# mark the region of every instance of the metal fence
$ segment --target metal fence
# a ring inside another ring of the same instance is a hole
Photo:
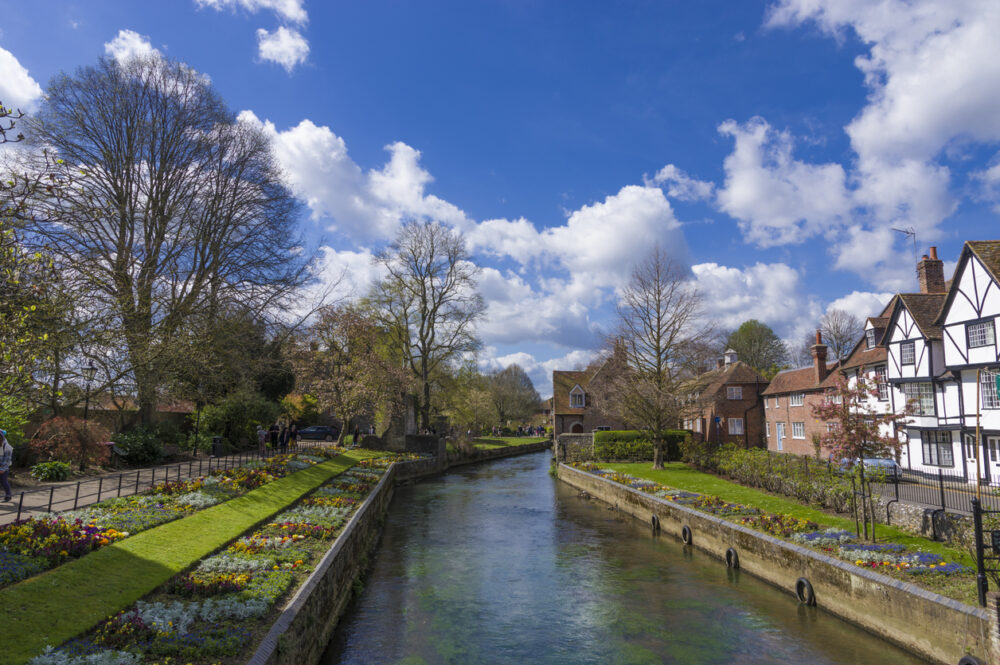
[[[107,499],[134,495],[151,489],[160,483],[198,478],[214,471],[241,467],[252,461],[264,459],[275,453],[254,449],[223,457],[205,457],[185,462],[149,467],[83,480],[73,483],[54,484],[48,487],[22,491],[14,496],[14,508],[5,514],[0,513],[0,522],[9,522],[12,514],[14,520],[20,520],[24,516],[45,512],[57,512],[76,509]]]
[[[872,482],[872,489],[886,499],[921,505],[957,513],[972,514],[972,499],[979,497],[983,509],[1000,510],[1000,482],[993,478],[990,482],[982,480],[977,488],[975,479],[969,480],[960,474],[950,473],[941,468],[935,473],[921,472],[903,469],[898,479],[889,477],[883,482]]]

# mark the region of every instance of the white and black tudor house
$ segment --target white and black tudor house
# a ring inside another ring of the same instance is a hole
[[[975,481],[978,455],[980,459],[980,473],[984,480],[1000,482],[1000,401],[995,384],[1000,362],[997,343],[996,319],[1000,314],[1000,241],[968,241],[964,246],[950,285],[944,282],[943,266],[934,249],[918,265],[921,293],[896,295],[883,314],[889,320],[881,343],[886,349],[886,373],[892,410],[898,410],[909,401],[915,409],[905,430],[898,433],[905,443],[901,463],[912,470],[936,473],[938,469]],[[980,437],[976,439],[977,401],[980,408]]]

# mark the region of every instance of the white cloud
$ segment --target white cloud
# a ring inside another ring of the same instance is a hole
[[[716,194],[718,208],[738,220],[746,239],[764,247],[800,242],[842,224],[852,207],[843,166],[833,163],[813,165],[792,158],[793,140],[788,133],[775,130],[762,118],[756,117],[743,124],[730,120],[719,125],[719,132],[735,140],[733,152],[724,160],[725,184]]]
[[[0,101],[8,108],[20,108],[24,110],[30,109],[36,100],[42,96],[42,90],[38,83],[31,77],[27,70],[11,52],[0,47]]]
[[[995,159],[995,163],[991,166],[982,170],[970,173],[970,179],[977,188],[975,194],[976,198],[989,202],[993,204],[993,210],[1000,214],[1000,160]]]
[[[144,57],[154,55],[159,55],[159,51],[152,46],[148,38],[134,31],[126,29],[121,29],[115,38],[104,44],[105,53],[120,62],[136,56]]]
[[[870,317],[878,316],[894,295],[891,291],[878,293],[872,292],[852,291],[852,292],[833,301],[827,306],[826,311],[837,309],[848,312],[863,321]]]
[[[309,19],[304,6],[304,0],[194,0],[199,8],[210,8],[219,11],[226,9],[233,11],[239,8],[253,14],[263,10],[271,10],[280,18],[286,21],[298,24],[304,24]]]
[[[683,171],[672,164],[668,164],[655,174],[651,182],[658,185],[667,185],[667,191],[668,195],[679,200],[688,201],[707,200],[711,198],[714,188],[714,183],[702,181],[690,177]]]
[[[552,386],[552,372],[556,370],[572,370],[586,367],[597,355],[597,351],[585,350],[573,350],[562,356],[545,360],[538,360],[534,355],[524,352],[517,352],[497,357],[497,351],[495,347],[487,346],[483,350],[479,363],[481,371],[489,372],[503,369],[515,363],[524,369],[531,379],[535,388],[543,399],[550,397],[553,393]]]
[[[295,66],[305,62],[309,53],[309,44],[298,30],[281,26],[271,33],[262,28],[257,30],[258,48],[258,55],[262,60],[274,62],[285,68],[286,72],[291,73]]]

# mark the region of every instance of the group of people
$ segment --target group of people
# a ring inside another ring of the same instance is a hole
[[[266,430],[260,425],[257,426],[257,434],[260,453],[265,454],[268,450],[277,451],[281,454],[286,454],[290,447],[296,447],[299,440],[299,436],[297,428],[294,423],[287,423],[275,422]]]
[[[535,426],[523,425],[516,428],[516,437],[534,436],[533,437],[545,437],[545,428],[542,426]],[[497,437],[502,436],[503,428],[498,426],[494,425],[491,430],[492,437]]]

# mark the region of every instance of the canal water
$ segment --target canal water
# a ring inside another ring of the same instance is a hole
[[[796,599],[751,577],[727,570],[724,564],[702,553],[689,551],[670,536],[654,538],[642,523],[609,510],[605,504],[580,498],[577,492],[548,475],[550,453],[545,452],[468,467],[397,490],[387,516],[383,537],[361,595],[351,604],[324,655],[324,665],[422,664],[668,664],[687,665],[804,663],[814,665],[918,664],[920,660],[832,616],[797,604]]]

